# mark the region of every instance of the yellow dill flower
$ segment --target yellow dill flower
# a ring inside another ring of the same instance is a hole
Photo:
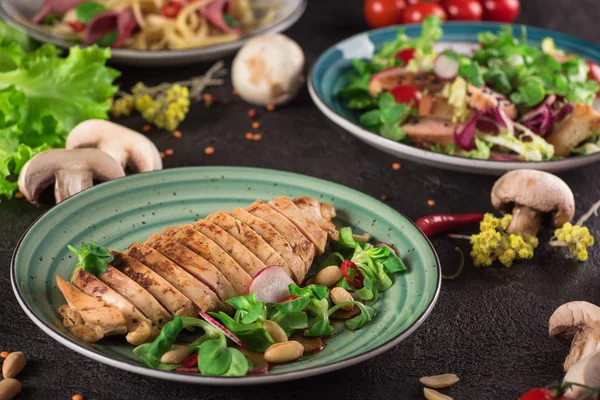
[[[595,241],[593,236],[589,233],[589,228],[570,224],[572,223],[565,223],[562,227],[557,229],[554,234],[554,238],[559,241],[564,243],[569,250],[571,256],[581,261],[586,261],[588,258],[588,253],[587,248],[593,245]]]
[[[127,116],[131,114],[135,106],[135,98],[131,95],[125,95],[113,101],[110,111],[111,115],[116,118],[123,116]]]

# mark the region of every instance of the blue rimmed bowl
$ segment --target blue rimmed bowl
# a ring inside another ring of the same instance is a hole
[[[600,153],[583,156],[574,156],[559,160],[535,162],[522,162],[495,160],[481,160],[443,154],[421,149],[384,138],[361,127],[359,123],[360,113],[346,108],[342,100],[335,95],[348,84],[347,75],[352,68],[351,59],[372,59],[374,52],[386,42],[392,41],[396,38],[399,26],[360,33],[336,44],[324,52],[310,70],[308,82],[309,92],[316,105],[328,119],[359,139],[381,150],[401,158],[444,169],[479,174],[500,175],[509,170],[527,168],[542,170],[550,172],[559,172],[577,168],[592,164],[600,160]],[[450,22],[443,25],[444,34],[437,46],[440,50],[449,48],[457,51],[468,52],[477,47],[477,35],[483,32],[499,32],[505,24],[487,23],[456,23]],[[568,35],[526,25],[529,43],[538,44],[546,37],[552,37],[557,47],[600,64],[600,46],[585,41]],[[419,36],[421,32],[421,25],[402,26],[409,37]],[[520,30],[522,25],[511,25],[514,31]],[[594,108],[600,109],[598,101]]]

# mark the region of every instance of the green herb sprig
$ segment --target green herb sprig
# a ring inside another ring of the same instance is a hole
[[[87,272],[96,276],[99,276],[105,273],[108,267],[109,263],[113,261],[114,257],[108,249],[94,242],[87,242],[82,244],[80,251],[70,245],[66,247],[77,256],[78,261],[73,270],[72,274],[78,266]]]

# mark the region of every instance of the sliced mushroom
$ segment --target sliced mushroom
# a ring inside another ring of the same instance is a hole
[[[600,386],[600,351],[595,351],[595,352],[572,365],[564,377],[563,382],[575,383],[583,386],[573,385],[565,391],[564,398],[569,399],[584,399],[584,397],[589,391],[583,387],[596,387]]]
[[[565,371],[568,371],[572,366],[583,358],[595,352],[600,349],[600,308],[593,304],[583,301],[577,301],[564,304],[557,309],[552,315],[549,320],[549,332],[550,336],[554,336],[573,337],[569,354],[566,358],[563,366]]]
[[[93,186],[93,181],[107,181],[125,176],[123,168],[112,158],[108,154],[96,149],[78,149],[74,150],[62,149],[51,149],[38,154],[26,163],[20,174],[18,183],[20,191],[30,203],[37,204],[40,193],[51,184],[55,185],[55,197],[57,204],[73,195]]]
[[[491,194],[491,200],[494,207],[503,213],[512,213],[513,218],[507,230],[508,233],[520,233],[531,236],[536,236],[546,216],[550,216],[550,226],[557,228],[572,220],[575,210],[575,203],[572,191],[565,182],[556,176],[542,171],[524,169],[511,171],[502,176],[494,185]]]
[[[105,120],[88,120],[79,124],[72,130],[67,138],[66,145],[66,149],[89,148],[96,148],[107,153],[120,164],[122,168],[129,167],[132,171],[139,172],[145,172],[162,169],[162,161],[158,150],[154,144],[145,136],[121,125]]]

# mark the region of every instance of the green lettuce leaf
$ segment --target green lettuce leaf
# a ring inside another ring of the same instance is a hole
[[[109,107],[108,100],[115,94],[118,88],[112,83],[119,76],[119,72],[105,65],[110,56],[110,49],[102,49],[94,46],[84,49],[73,47],[66,58],[61,58],[59,49],[52,45],[43,45],[32,51],[33,44],[24,35],[0,22],[0,195],[10,198],[17,188],[16,180],[23,165],[38,152],[55,147],[63,147],[69,131],[80,122],[90,119],[107,119]]]

